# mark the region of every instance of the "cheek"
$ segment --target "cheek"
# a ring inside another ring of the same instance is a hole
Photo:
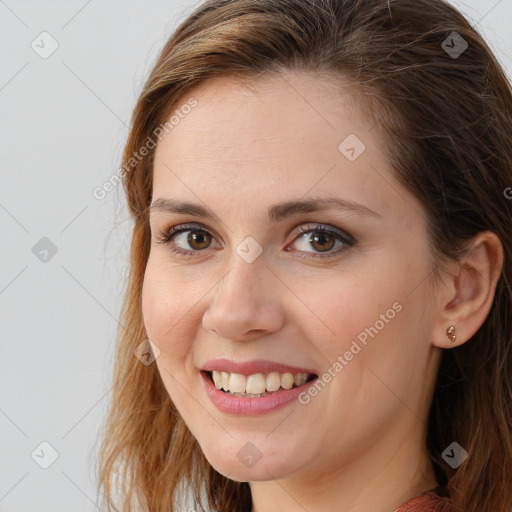
[[[396,282],[389,278],[390,272],[380,271],[359,273],[349,272],[329,276],[325,279],[316,281],[316,285],[312,287],[309,281],[304,289],[294,288],[298,296],[303,297],[303,301],[308,307],[304,309],[306,317],[311,319],[310,323],[310,330],[317,329],[317,334],[311,337],[326,348],[335,357],[339,354],[339,350],[349,349],[351,340],[359,339],[364,341],[366,329],[377,323],[377,327],[382,327],[381,314],[387,319],[394,320],[399,316],[396,310],[401,308],[395,303],[399,302],[401,292]]]
[[[175,270],[167,269],[158,262],[156,258],[150,257],[146,269],[142,290],[142,308],[144,323],[148,337],[160,348],[163,359],[179,357],[183,356],[194,337],[191,331],[195,327],[193,322],[197,320],[194,306],[197,302],[199,292],[190,283],[181,283]]]
[[[382,258],[380,264],[356,273],[348,272],[317,282],[319,286],[300,289],[296,292],[310,308],[303,315],[310,320],[303,324],[308,331],[307,337],[315,343],[318,351],[322,354],[321,367],[338,375],[350,375],[350,379],[336,379],[333,389],[341,386],[344,390],[348,387],[359,394],[375,392],[360,383],[372,381],[371,370],[392,383],[400,384],[400,380],[408,375],[391,375],[397,368],[396,362],[413,358],[420,340],[411,338],[411,331],[415,332],[422,317],[422,309],[425,305],[420,287],[411,293],[415,286],[414,276],[420,275],[419,269],[413,269],[394,255],[394,258]]]
[[[351,410],[363,412],[371,403],[377,417],[384,418],[401,404],[390,389],[402,397],[412,397],[414,383],[424,370],[422,361],[426,360],[428,348],[428,326],[430,314],[425,301],[425,284],[421,284],[424,273],[407,265],[406,261],[396,261],[392,265],[390,259],[390,264],[367,270],[364,275],[345,277],[327,286],[324,299],[317,293],[314,297],[318,314],[335,334],[329,333],[329,337],[316,336],[318,350],[325,356],[324,364],[329,366],[328,372],[333,374],[331,396],[326,398],[335,411],[341,396],[344,403],[351,402]],[[348,422],[347,411],[342,408],[339,414]]]
[[[188,393],[184,391],[183,386],[190,376],[190,356],[196,329],[194,322],[200,321],[196,316],[194,305],[197,301],[193,289],[189,292],[186,283],[180,283],[175,270],[167,268],[154,258],[149,258],[146,270],[142,290],[142,309],[145,328],[148,338],[159,348],[160,353],[155,362],[167,392],[180,413],[187,410],[187,404],[190,400]]]

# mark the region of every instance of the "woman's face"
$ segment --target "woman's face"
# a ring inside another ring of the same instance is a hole
[[[440,351],[431,344],[436,315],[430,280],[424,208],[392,176],[378,139],[379,127],[367,126],[347,96],[330,94],[319,78],[291,73],[254,82],[251,89],[227,77],[201,84],[183,102],[193,96],[198,103],[160,140],[155,154],[152,208],[150,215],[152,238],[143,289],[143,314],[148,337],[161,350],[156,363],[167,391],[213,468],[235,481],[252,481],[330,475],[353,463],[379,466],[380,460],[400,459],[400,454],[420,449]],[[266,397],[235,396],[218,389],[204,370],[218,370],[218,385],[240,392],[245,387],[251,394],[281,386]],[[195,204],[195,210],[172,209],[169,202]],[[164,242],[166,232],[178,225],[184,229]]]

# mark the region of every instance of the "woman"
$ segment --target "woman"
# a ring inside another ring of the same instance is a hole
[[[123,160],[123,181],[133,221],[130,276],[119,332],[112,401],[102,445],[99,480],[111,511],[118,493],[122,511],[177,511],[189,492],[195,500],[190,510],[273,512],[281,511],[410,512],[418,511],[509,512],[512,506],[512,385],[511,324],[512,94],[506,76],[482,38],[453,7],[441,0],[210,0],[198,7],[180,26],[165,45],[137,103]]]

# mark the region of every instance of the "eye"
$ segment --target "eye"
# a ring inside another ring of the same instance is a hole
[[[198,252],[210,248],[211,243],[214,239],[213,235],[207,230],[196,225],[185,225],[181,224],[173,227],[169,229],[165,229],[157,235],[156,239],[157,243],[170,244],[172,252],[182,255],[186,257],[191,256],[193,252]],[[178,244],[182,246],[181,248]]]
[[[303,247],[298,252],[311,252],[306,249],[314,248],[314,253],[303,257],[308,258],[323,258],[336,256],[343,252],[356,243],[355,239],[349,235],[336,228],[331,228],[321,224],[301,226],[298,231],[299,236],[293,242]],[[338,241],[337,250],[332,251]],[[288,246],[285,250],[289,251]]]
[[[298,244],[303,247],[296,252],[311,252],[307,249],[314,249],[313,253],[302,257],[315,259],[336,256],[356,243],[354,238],[340,230],[319,224],[302,225],[295,233],[296,237],[293,244]],[[155,236],[157,243],[170,245],[172,252],[185,257],[190,257],[199,252],[212,247],[215,237],[206,229],[194,224],[184,224],[165,229]],[[289,244],[284,251],[290,251]]]

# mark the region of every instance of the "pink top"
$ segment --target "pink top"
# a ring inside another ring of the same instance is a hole
[[[436,487],[410,500],[398,508],[393,512],[440,512],[440,505],[442,501],[438,492],[441,487]]]

